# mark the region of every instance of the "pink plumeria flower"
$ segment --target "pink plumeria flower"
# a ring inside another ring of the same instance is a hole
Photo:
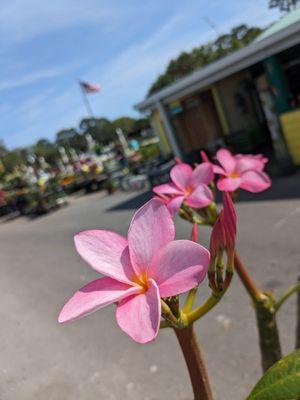
[[[271,181],[267,174],[263,172],[266,161],[266,159],[260,155],[258,157],[251,155],[243,155],[233,156],[229,150],[225,149],[220,149],[216,154],[216,158],[221,166],[214,165],[213,168],[214,173],[222,175],[217,184],[218,189],[222,191],[234,191],[240,188],[253,193],[257,193],[265,190],[271,186]]]
[[[173,217],[176,214],[184,200],[185,204],[193,208],[202,208],[208,206],[213,200],[212,192],[208,187],[208,185],[212,180],[214,176],[213,171],[213,166],[209,163],[203,163],[199,165],[193,170],[190,165],[184,163],[173,166],[170,172],[171,182],[154,187],[153,190],[157,195],[164,195],[169,196],[170,200],[167,206]]]
[[[203,280],[206,274],[210,258],[209,252],[199,244],[186,240],[174,240],[175,230],[171,215],[162,201],[158,199],[152,199],[136,212],[130,224],[127,239],[111,231],[97,230],[83,231],[75,236],[75,243],[77,251],[86,262],[98,272],[107,276],[91,282],[75,293],[62,309],[58,319],[60,323],[76,320],[112,303],[117,303],[116,317],[119,327],[137,342],[146,343],[155,339],[159,330],[161,315],[161,298],[178,295],[195,287]]]

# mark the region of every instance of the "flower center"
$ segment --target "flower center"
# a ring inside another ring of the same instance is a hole
[[[186,189],[185,190],[186,195],[190,195],[193,191],[193,189],[194,188],[190,187]]]
[[[150,286],[148,281],[148,277],[146,271],[144,271],[139,275],[133,275],[131,278],[132,281],[136,283],[140,286],[142,287],[145,292],[149,289]]]
[[[234,179],[239,177],[239,174],[235,171],[234,171],[230,173],[229,176],[230,178]]]

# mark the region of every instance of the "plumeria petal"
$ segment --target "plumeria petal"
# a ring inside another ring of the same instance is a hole
[[[257,171],[247,171],[242,174],[240,186],[241,188],[253,193],[257,193],[265,190],[271,186],[271,181],[267,174]]]
[[[182,203],[184,200],[185,196],[177,196],[172,199],[171,199],[167,205],[167,207],[170,212],[172,217],[174,217],[178,212],[180,208]]]
[[[159,287],[161,297],[167,297],[176,295],[187,291],[195,287],[204,279],[209,265],[210,255],[206,249],[200,245],[194,242],[186,240],[177,240],[168,244],[162,251],[149,272],[153,276]]]
[[[236,160],[229,150],[225,149],[219,149],[216,154],[216,158],[227,173],[233,172],[235,170],[236,164]]]
[[[112,278],[124,283],[132,284],[130,278],[134,272],[131,266],[127,241],[124,237],[111,231],[99,230],[86,230],[88,231],[83,231],[75,235],[74,239],[76,248],[81,257],[97,271]]]
[[[230,191],[228,192],[234,191],[238,189],[241,183],[241,178],[220,178],[217,183],[217,186],[220,191]]]
[[[214,176],[212,165],[211,163],[205,162],[196,167],[192,173],[192,180],[191,178],[192,186],[195,187],[199,185],[199,184],[203,184],[207,185],[213,180]]]
[[[172,180],[174,184],[183,190],[189,187],[192,174],[192,170],[191,166],[185,163],[181,163],[181,164],[176,165],[171,169],[170,174]]]
[[[158,254],[165,245],[174,239],[175,234],[175,230],[171,215],[167,208],[161,200],[157,199],[152,199],[148,202],[136,212],[132,220],[128,233],[128,239],[131,262],[136,274],[143,273],[150,265],[155,255]]]
[[[147,343],[155,339],[158,333],[160,324],[161,308],[160,295],[158,287],[154,280],[150,279],[149,284],[150,286],[147,291],[141,294],[132,296],[120,302],[117,307],[116,316],[119,327],[138,343]]]
[[[221,167],[216,165],[213,165],[213,171],[215,174],[226,175],[227,175],[225,170]]]
[[[133,287],[110,278],[106,277],[95,280],[89,283],[76,292],[64,306],[59,315],[58,322],[63,323],[73,321],[96,311],[101,308],[132,295],[140,293],[142,289],[137,286]]]
[[[242,155],[238,157],[237,158],[236,170],[239,175],[248,170],[263,171],[263,170],[265,166],[265,162],[261,161],[260,159],[253,156],[248,155],[242,156]]]
[[[172,183],[166,183],[168,184],[164,184],[156,186],[153,188],[153,192],[157,194],[167,194],[174,195],[182,193],[182,190]]]
[[[186,199],[186,204],[194,208],[201,208],[205,207],[211,203],[213,199],[212,193],[210,189],[205,185],[199,185]]]

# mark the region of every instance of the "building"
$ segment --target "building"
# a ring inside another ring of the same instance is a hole
[[[271,148],[280,162],[290,160],[296,165],[300,165],[300,7],[286,15],[266,30],[251,44],[223,58],[200,69],[155,93],[136,105],[136,109],[149,115],[153,126],[161,141],[162,147],[166,153],[172,151],[174,155],[189,161],[197,160],[201,148],[213,154],[217,148],[225,144],[237,152],[259,151],[266,147]]]

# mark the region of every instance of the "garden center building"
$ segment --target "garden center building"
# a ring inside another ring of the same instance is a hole
[[[136,105],[136,109],[149,115],[156,133],[160,136],[162,149],[166,153],[171,151],[177,156],[190,161],[197,160],[201,148],[213,154],[217,148],[225,144],[237,152],[259,151],[265,147],[271,148],[279,159],[289,157],[295,165],[300,165],[300,7],[286,15],[266,30],[249,45],[225,57],[198,70],[169,86],[158,91]]]

